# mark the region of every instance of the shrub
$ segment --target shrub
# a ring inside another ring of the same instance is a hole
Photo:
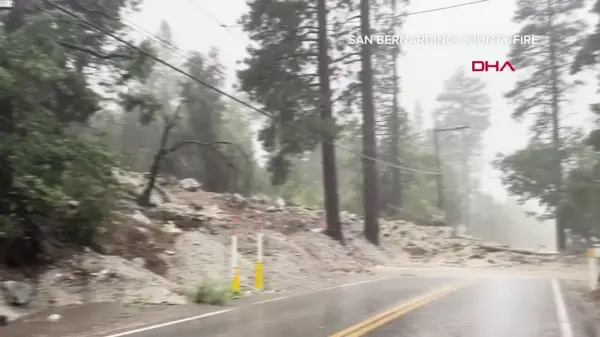
[[[213,282],[208,281],[204,281],[202,284],[198,285],[193,294],[193,299],[195,303],[198,303],[214,305],[226,305],[233,296],[230,290],[225,286],[217,284]]]

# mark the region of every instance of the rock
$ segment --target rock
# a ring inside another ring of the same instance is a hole
[[[142,213],[138,210],[130,217],[133,219],[137,222],[143,225],[150,226],[152,225],[152,221]]]
[[[136,257],[131,260],[136,266],[143,268],[145,266],[146,262],[144,258],[140,257]]]
[[[271,213],[278,212],[282,210],[278,207],[273,206],[269,206],[266,210],[266,212]]]
[[[241,195],[237,193],[231,195],[228,201],[230,206],[235,208],[242,209],[246,207],[248,203],[248,201]]]
[[[443,227],[447,226],[447,224],[444,220],[444,219],[437,217],[432,217],[431,222],[430,220],[430,225],[436,227]]]
[[[413,241],[408,241],[406,245],[403,248],[404,250],[412,255],[421,256],[430,253],[430,250],[425,247],[422,243]]]
[[[171,256],[176,254],[176,252],[172,250],[166,250],[164,253]]]
[[[17,281],[9,281],[11,280],[2,282],[3,289],[5,298],[8,304],[16,306],[21,306],[26,305],[30,303],[33,292],[33,286],[29,283]]]
[[[140,233],[146,235],[150,234],[150,232],[147,228],[138,226],[134,228],[136,229],[135,230]]]
[[[266,204],[270,201],[268,197],[264,195],[255,195],[250,198],[250,200],[252,203],[261,204]]]
[[[205,207],[196,201],[194,200],[193,200],[188,203],[188,204],[192,209],[198,211],[203,209]]]
[[[0,327],[4,327],[8,325],[8,317],[5,315],[0,315]]]
[[[282,208],[286,206],[286,203],[284,199],[280,197],[277,199],[276,199],[275,203],[277,207]]]
[[[179,234],[183,232],[183,230],[177,227],[173,222],[174,221],[167,221],[164,225],[163,224],[162,231],[169,234]]]
[[[57,314],[52,314],[48,316],[47,319],[50,322],[55,322],[61,319],[62,317],[61,315]]]
[[[191,178],[185,178],[187,179],[182,179],[179,183],[180,186],[187,191],[194,192],[198,191],[201,188],[201,184],[196,181],[195,179]]]

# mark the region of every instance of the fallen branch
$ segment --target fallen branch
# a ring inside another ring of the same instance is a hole
[[[479,242],[483,241],[483,239],[467,235],[457,234],[455,234],[455,237],[458,238],[471,241],[475,241]]]
[[[508,252],[526,255],[549,256],[554,256],[558,254],[554,252],[547,252],[537,251],[525,249],[521,249],[492,245],[485,244],[481,244],[477,246],[487,252]]]

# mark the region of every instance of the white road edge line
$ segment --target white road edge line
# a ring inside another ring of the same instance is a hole
[[[148,331],[159,329],[166,327],[209,317],[226,313],[242,307],[252,306],[297,297],[316,293],[324,291],[348,287],[378,281],[389,279],[388,277],[374,279],[361,281],[313,290],[305,292],[282,296],[257,302],[251,303],[245,306],[231,308],[195,316],[176,320],[154,325],[147,326],[147,327],[130,330],[115,334],[104,336],[105,337],[119,337],[128,336]],[[561,336],[564,337],[573,337],[571,336]]]
[[[177,320],[172,321],[160,324],[153,325],[142,328],[127,331],[111,335],[104,337],[118,337],[127,336],[139,333],[157,329],[186,322],[200,319],[208,317],[225,313],[234,310],[234,308],[229,308],[231,309],[226,309],[195,316]]]
[[[557,316],[559,323],[560,327],[561,337],[573,337],[573,333],[571,323],[568,317],[568,315],[561,289],[559,281],[556,279],[552,279],[552,288],[555,302],[557,311]]]

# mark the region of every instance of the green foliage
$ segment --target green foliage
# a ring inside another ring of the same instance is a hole
[[[282,1],[254,0],[249,2],[249,12],[240,19],[244,29],[257,46],[248,47],[249,57],[244,61],[245,69],[239,72],[240,89],[249,95],[251,100],[259,103],[265,111],[273,115],[274,119],[268,121],[259,134],[259,139],[265,150],[271,155],[268,171],[272,173],[272,184],[282,184],[287,180],[291,165],[290,156],[296,156],[315,148],[319,138],[306,135],[306,130],[315,130],[319,125],[318,120],[319,92],[316,84],[317,76],[314,72],[316,61],[316,30],[310,27],[316,27],[316,13],[309,2],[295,1]]]
[[[510,192],[518,196],[522,202],[531,199],[539,199],[541,203],[548,207],[554,207],[558,206],[556,179],[555,180],[556,158],[557,153],[552,143],[537,141],[532,143],[527,147],[507,156],[499,157],[494,165],[504,173],[503,182]]]
[[[584,21],[577,18],[577,14],[584,7],[584,1],[572,0],[557,2],[541,2],[528,0],[519,2],[514,17],[514,22],[522,25],[518,35],[531,35],[546,36],[540,44],[513,44],[508,57],[513,65],[522,72],[527,72],[528,76],[523,76],[516,84],[513,89],[504,95],[516,106],[512,116],[519,121],[530,121],[532,131],[536,135],[549,135],[552,131],[552,109],[548,109],[548,105],[552,100],[552,91],[548,89],[550,85],[555,87],[560,100],[564,100],[564,95],[579,83],[567,77],[570,71],[572,58],[581,45],[581,41],[578,37],[585,28]],[[531,115],[531,120],[525,118]],[[555,53],[550,53],[551,48]]]
[[[554,217],[554,210],[562,209],[569,214],[577,214],[569,217],[571,223],[569,226],[573,229],[582,225],[575,226],[576,218],[587,212],[586,207],[590,207],[583,200],[588,193],[595,194],[596,186],[590,183],[594,179],[589,175],[594,172],[597,162],[597,156],[585,146],[582,132],[573,132],[571,137],[566,140],[559,154],[552,142],[548,140],[534,139],[529,143],[527,147],[509,155],[499,156],[495,162],[496,167],[504,173],[503,182],[511,193],[518,196],[521,203],[530,200],[539,200],[540,204],[546,208],[546,212],[540,215],[542,219]],[[558,155],[562,158],[567,174],[564,189],[565,196],[561,198],[559,188],[556,183],[556,163]]]
[[[122,197],[122,191],[112,173],[120,163],[111,151],[94,137],[81,132],[79,126],[85,125],[100,108],[100,101],[109,97],[106,90],[99,90],[89,71],[103,68],[105,81],[101,84],[118,93],[134,82],[141,83],[150,64],[148,56],[130,47],[114,48],[107,35],[66,15],[51,11],[29,13],[25,25],[0,39],[0,102],[2,116],[12,116],[0,133],[0,157],[10,157],[9,165],[2,167],[4,178],[9,171],[10,183],[2,188],[8,189],[8,199],[3,200],[10,206],[0,214],[0,263],[9,263],[14,266],[37,263],[40,254],[52,258],[58,257],[57,249],[72,246],[86,246],[95,247],[97,235],[109,219],[114,206]],[[124,27],[118,18],[120,11],[133,2],[116,0],[99,3],[95,1],[58,1],[76,14],[115,34]]]
[[[221,305],[227,304],[234,294],[232,294],[228,287],[223,285],[219,285],[213,282],[209,281],[205,281],[197,286],[193,293],[193,301],[198,304]]]
[[[565,248],[565,219],[560,212],[568,201],[566,197],[565,166],[562,146],[565,136],[561,123],[568,94],[582,82],[568,76],[571,72],[573,57],[582,44],[580,36],[586,27],[584,20],[580,18],[586,2],[579,0],[539,2],[528,0],[518,2],[513,21],[521,25],[519,35],[535,35],[545,37],[539,44],[513,44],[508,56],[512,63],[523,75],[505,96],[514,106],[512,116],[516,121],[528,123],[534,140],[529,149],[516,155],[511,167],[499,166],[513,170],[517,164],[521,169],[534,166],[533,160],[527,163],[526,154],[540,155],[549,153],[554,162],[543,161],[545,173],[540,175],[540,170],[535,170],[536,177],[525,177],[534,179],[535,183],[520,182],[514,171],[504,173],[510,177],[504,178],[511,184],[513,192],[520,196],[522,200],[538,197],[548,209],[547,215],[556,218],[557,248],[561,250]],[[554,150],[547,146],[540,148],[537,139],[543,142],[551,138]]]

